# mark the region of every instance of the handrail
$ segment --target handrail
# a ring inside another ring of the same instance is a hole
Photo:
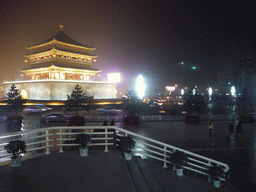
[[[188,161],[186,167],[184,164],[183,168],[202,174],[209,175],[207,171],[212,164],[216,164],[222,168],[226,174],[230,167],[226,164],[191,152],[156,140],[140,135],[124,129],[113,126],[65,126],[63,127],[53,127],[45,128],[29,131],[24,131],[12,133],[2,134],[1,133],[0,138],[4,139],[19,136],[30,136],[23,139],[27,141],[33,140],[26,145],[32,147],[27,151],[35,151],[41,149],[46,149],[45,154],[50,154],[50,147],[59,147],[59,152],[63,152],[63,147],[68,146],[78,146],[78,144],[68,143],[64,143],[62,142],[75,140],[74,135],[80,132],[70,132],[70,130],[79,129],[85,131],[87,130],[86,134],[93,135],[105,135],[105,137],[99,138],[92,138],[93,141],[104,141],[97,143],[92,143],[91,146],[97,145],[105,146],[105,152],[108,152],[108,146],[115,145],[115,132],[118,137],[123,135],[130,136],[136,140],[136,144],[138,151],[135,147],[134,153],[138,153],[147,156],[165,162],[163,167],[167,167],[167,163],[172,163],[166,159],[177,150],[185,153],[189,156]],[[55,135],[52,133],[48,133],[51,131],[55,131],[56,136],[56,143],[49,145],[54,140],[49,138]],[[91,132],[95,129],[103,129],[103,132]],[[7,155],[6,154],[0,155],[0,158]],[[115,129],[113,137],[109,136],[111,133],[112,135]],[[38,146],[38,144],[43,144],[46,146]],[[225,180],[225,178],[220,178],[221,180]],[[5,143],[7,141],[2,141]]]
[[[203,156],[196,154],[180,148],[164,143],[153,139],[148,138],[144,136],[139,135],[135,133],[131,132],[121,128],[115,128],[118,130],[126,133],[127,135],[127,133],[133,136],[135,136],[145,140],[150,141],[154,143],[158,143],[157,144],[165,146],[173,149],[174,150],[178,150],[183,152],[189,155],[195,156],[199,158],[201,158],[205,160],[210,161],[217,164],[224,166],[226,168],[225,171],[226,173],[229,169],[229,166],[227,164],[223,163],[220,162]]]

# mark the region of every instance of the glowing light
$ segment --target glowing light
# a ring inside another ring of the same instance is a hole
[[[184,95],[184,89],[181,89],[181,95]]]
[[[121,82],[121,77],[120,73],[109,73],[108,76],[108,82],[113,83],[117,83]]]
[[[23,60],[26,62],[28,62],[28,60]]]
[[[233,85],[231,88],[231,95],[234,96],[236,91],[235,87]]]
[[[208,92],[209,92],[209,96],[213,95],[212,94],[212,89],[213,88],[209,87]]]
[[[196,69],[195,65],[194,67],[193,65],[192,69]]]
[[[171,92],[171,91],[175,91],[175,87],[171,86],[166,86],[165,89],[166,87],[166,91]]]
[[[95,59],[92,61],[96,62],[98,60]]]
[[[20,93],[20,95],[21,95],[23,99],[27,99],[27,93],[25,89],[22,89]]]
[[[196,89],[195,87],[192,91],[193,95],[197,94],[196,93]]]
[[[143,76],[141,75],[139,75],[137,79],[136,86],[135,84],[135,89],[139,98],[141,99],[145,96],[145,92],[146,84],[144,82]]]

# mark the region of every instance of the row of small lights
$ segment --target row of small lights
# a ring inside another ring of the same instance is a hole
[[[54,57],[54,58],[58,56],[55,54],[51,55],[42,57],[38,57],[38,58],[31,59],[31,62],[35,60],[35,61],[40,60],[41,60]],[[91,61],[88,59],[76,58],[76,60],[81,61]],[[69,56],[59,55],[59,57],[70,59],[72,58]],[[95,62],[98,60],[94,59],[92,60]],[[23,61],[28,62],[28,60],[25,60]]]

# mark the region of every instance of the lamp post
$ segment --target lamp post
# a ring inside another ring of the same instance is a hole
[[[144,82],[143,76],[141,75],[139,75],[137,79],[136,86],[135,84],[135,89],[139,98],[139,99],[143,99],[144,95],[145,95],[145,91],[146,85]]]
[[[235,125],[234,112],[234,103],[233,98],[235,95],[235,93],[236,91],[234,86],[232,86],[231,89],[231,98],[232,106],[233,120],[233,124],[235,129]]]

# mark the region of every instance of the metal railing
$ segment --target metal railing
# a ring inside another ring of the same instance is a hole
[[[202,156],[168,144],[128,131],[124,129],[113,126],[68,126],[66,127],[54,127],[39,129],[31,131],[24,131],[12,133],[4,134],[0,135],[0,163],[2,158],[9,157],[12,155],[10,154],[4,153],[4,146],[8,144],[8,141],[17,139],[21,139],[25,141],[27,146],[27,152],[31,152],[25,154],[25,156],[29,155],[33,156],[33,152],[42,152],[42,149],[45,154],[50,154],[52,148],[54,148],[60,152],[64,152],[64,147],[80,146],[74,143],[77,133],[85,132],[91,136],[92,142],[91,146],[105,146],[105,152],[109,152],[109,145],[116,145],[118,141],[120,136],[131,136],[136,142],[136,146],[132,153],[143,155],[154,159],[163,162],[163,167],[166,168],[168,164],[172,164],[169,160],[172,153],[176,151],[180,151],[187,154],[188,158],[186,165],[182,166],[185,169],[205,175],[209,176],[208,172],[209,168],[214,164],[222,168],[226,174],[229,169],[228,165],[224,163]],[[219,179],[225,180],[225,173],[222,178]],[[99,132],[93,132],[98,129]]]
[[[188,157],[188,161],[186,163],[186,165],[182,166],[184,169],[204,175],[209,176],[208,172],[210,167],[214,164],[222,168],[225,174],[226,173],[227,173],[230,168],[227,164],[217,161],[213,159],[202,156],[174,146],[143,136],[123,129],[121,128],[116,129],[119,130],[119,131],[124,134],[116,134],[121,136],[123,135],[127,136],[131,136],[136,142],[136,146],[133,152],[136,153],[155,159],[163,162],[163,167],[166,168],[168,167],[167,164],[172,164],[172,162],[168,160],[173,152],[178,151],[185,153]],[[225,175],[224,173],[220,179],[224,181],[227,179],[225,179]]]

